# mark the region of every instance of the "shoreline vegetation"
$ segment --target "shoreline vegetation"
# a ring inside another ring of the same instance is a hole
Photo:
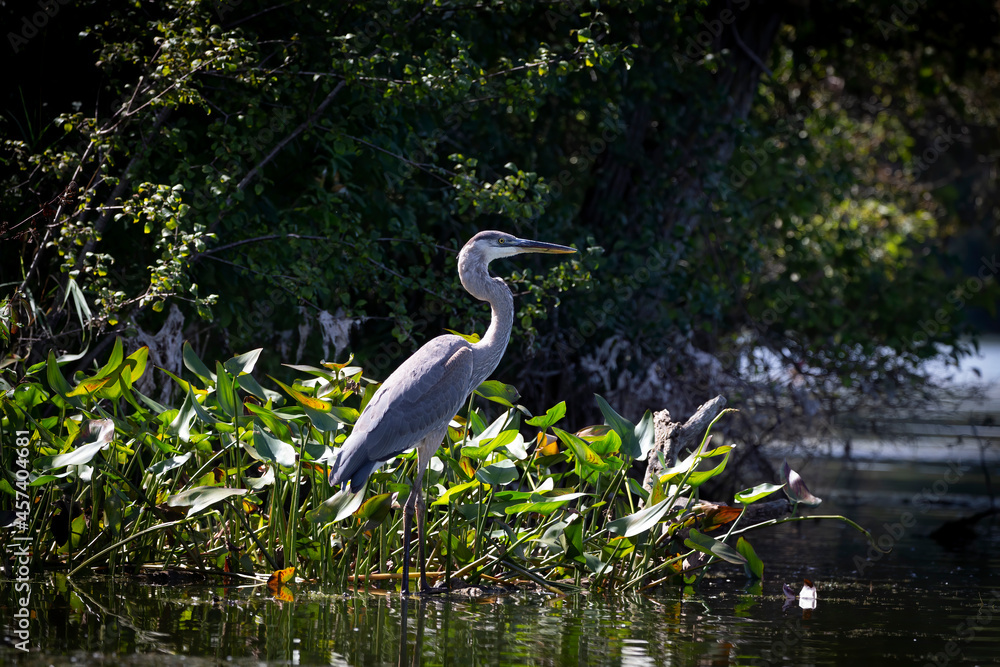
[[[270,377],[281,392],[265,388],[253,375],[260,348],[208,367],[185,342],[182,355],[190,380],[162,370],[181,390],[180,405],[165,406],[140,392],[135,383],[150,369],[145,346],[127,355],[119,338],[105,364],[93,373],[66,379],[54,354],[29,369],[17,386],[5,387],[2,402],[5,471],[17,460],[26,474],[0,480],[7,494],[28,497],[30,513],[10,513],[3,532],[29,537],[31,568],[66,570],[70,576],[98,571],[112,575],[180,571],[268,580],[277,595],[293,577],[339,585],[392,586],[400,581],[401,510],[416,457],[412,451],[386,464],[358,494],[328,487],[326,463],[377,388],[354,364],[290,365],[300,376],[288,385]],[[803,514],[820,502],[786,463],[781,484],[764,483],[736,494],[734,503],[723,504],[700,498],[699,487],[725,470],[734,444],[717,444],[711,429],[731,411],[718,396],[683,425],[649,412],[637,424],[626,420],[599,395],[596,399],[606,423],[568,431],[565,402],[532,417],[513,387],[493,380],[482,383],[463,415],[457,415],[427,474],[429,568],[447,587],[519,583],[559,592],[578,590],[641,590],[663,585],[696,585],[714,562],[742,565],[750,591],[760,591],[764,567],[747,538],[755,531],[788,521],[823,518],[846,521],[876,546],[870,533],[846,517]]]

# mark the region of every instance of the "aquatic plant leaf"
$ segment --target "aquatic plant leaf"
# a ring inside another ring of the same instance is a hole
[[[295,449],[289,444],[265,432],[255,422],[253,440],[253,450],[246,448],[252,455],[261,460],[274,462],[284,467],[293,467],[295,463]]]
[[[685,483],[692,487],[697,487],[721,473],[725,468],[730,455],[727,451],[722,461],[715,468],[705,471],[696,471],[691,473],[688,477]]]
[[[736,549],[747,561],[744,565],[745,571],[749,579],[763,580],[763,569],[764,565],[749,542],[742,536],[737,541]]]
[[[223,365],[226,371],[237,377],[244,373],[251,374],[263,348],[258,348],[234,357],[226,361]]]
[[[470,480],[471,481],[456,485],[451,487],[431,504],[434,505],[447,505],[449,501],[452,497],[456,497],[467,490],[480,486],[481,482],[477,479]]]
[[[545,414],[533,417],[525,422],[527,424],[543,430],[547,429],[562,419],[566,413],[566,403],[563,401],[548,409]]]
[[[628,516],[619,518],[609,522],[606,527],[609,532],[626,537],[631,537],[642,533],[648,530],[658,523],[666,514],[670,507],[668,498],[656,504],[638,511]]]
[[[224,487],[218,487],[198,486],[170,496],[167,500],[167,505],[171,507],[188,507],[186,517],[190,517],[232,496],[245,495],[249,490]]]
[[[509,445],[514,442],[519,433],[514,430],[507,430],[499,433],[496,437],[488,438],[478,437],[473,442],[481,443],[474,446],[467,446],[462,448],[461,456],[476,460],[483,460],[489,456],[493,451],[503,446]]]
[[[206,387],[214,386],[215,381],[215,377],[210,370],[197,355],[188,341],[185,341],[182,347],[182,357],[184,365],[203,382]]]
[[[196,412],[194,406],[197,402],[192,392],[188,390],[181,407],[174,419],[168,426],[166,430],[168,434],[177,436],[182,441],[187,443],[190,439],[190,428],[196,416]]]
[[[792,502],[796,503],[800,503],[808,507],[815,507],[822,503],[822,499],[815,496],[809,491],[800,475],[795,471],[791,469],[787,461],[784,461],[782,469],[782,478],[785,483],[785,493]]]
[[[42,469],[49,469],[58,468],[70,465],[82,465],[90,462],[99,452],[107,447],[114,437],[114,425],[111,419],[103,419],[99,420],[89,420],[83,423],[76,440],[81,443],[74,451],[52,457]],[[42,463],[46,457],[42,457],[37,463]]]
[[[639,455],[634,457],[637,460],[646,460],[649,451],[651,451],[655,443],[655,428],[652,411],[647,410],[640,421],[635,427],[634,432],[639,452]]]
[[[784,487],[784,484],[779,485],[768,483],[763,483],[754,487],[741,491],[735,495],[735,501],[743,505],[748,505]]]
[[[595,398],[607,424],[617,433],[621,440],[621,451],[633,459],[638,458],[641,454],[640,447],[635,435],[635,425],[617,413],[605,399],[599,395],[595,394]]]
[[[743,565],[748,562],[746,557],[728,545],[710,536],[704,534],[694,529],[690,529],[688,539],[685,539],[684,544],[688,547],[719,558],[738,565]]]
[[[494,464],[489,465],[476,471],[476,477],[480,482],[494,486],[502,486],[510,483],[518,479],[519,475],[519,471],[513,461],[507,460],[502,460]]]
[[[82,409],[83,405],[79,398],[68,396],[73,389],[63,375],[60,370],[53,351],[50,349],[46,366],[46,378],[51,389],[57,393],[62,398],[75,407]]]
[[[598,471],[602,471],[607,470],[608,464],[590,448],[586,442],[574,434],[569,433],[555,427],[553,427],[553,431],[560,440],[569,447],[577,461],[586,468],[591,468]]]
[[[186,454],[166,459],[150,466],[148,472],[157,477],[171,470],[181,467],[193,456],[193,451]]]
[[[736,520],[743,512],[742,508],[738,508],[720,504],[704,502],[695,508],[702,517],[701,524],[702,530],[711,530],[725,524]]]
[[[237,415],[237,399],[232,376],[227,372],[221,363],[216,361],[216,396],[220,407],[223,413],[231,420]]]
[[[330,403],[307,395],[277,380],[271,376],[267,376],[293,397],[302,408],[314,426],[321,431],[330,432],[338,430],[338,416],[340,412],[335,411]]]
[[[482,397],[510,408],[514,408],[515,402],[520,398],[520,394],[514,387],[495,380],[487,380],[480,385],[474,392]]]

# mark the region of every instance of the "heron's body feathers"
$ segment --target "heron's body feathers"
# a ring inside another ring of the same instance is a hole
[[[360,489],[371,472],[383,462],[416,446],[430,433],[438,430],[442,423],[447,424],[461,408],[469,394],[476,387],[470,387],[474,372],[472,344],[455,334],[433,338],[393,372],[371,399],[331,465],[330,484],[338,484],[350,479],[353,493]]]

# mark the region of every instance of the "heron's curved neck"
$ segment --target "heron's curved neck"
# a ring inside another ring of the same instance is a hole
[[[478,299],[489,303],[491,307],[491,322],[485,334],[478,343],[473,345],[474,357],[474,372],[472,390],[489,377],[499,364],[509,340],[513,322],[513,295],[502,279],[489,275],[487,265],[482,259],[463,255],[459,262],[460,279],[468,292]]]

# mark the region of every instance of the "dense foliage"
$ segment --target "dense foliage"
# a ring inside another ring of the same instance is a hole
[[[949,237],[988,238],[996,219],[997,9],[989,2],[951,3],[528,2],[121,1],[82,0],[41,13],[9,3],[3,7],[13,83],[4,93],[0,269],[0,324],[8,388],[49,352],[78,354],[75,370],[89,369],[118,332],[135,348],[163,325],[173,303],[183,316],[183,335],[204,353],[223,357],[259,344],[281,352],[263,363],[344,357],[349,346],[374,377],[383,377],[415,345],[446,327],[467,332],[483,325],[486,310],[465,297],[455,277],[455,250],[476,231],[491,227],[581,248],[581,259],[557,266],[532,264],[508,277],[520,295],[518,324],[505,375],[542,404],[599,390],[636,417],[647,407],[690,408],[722,388],[736,398],[753,378],[837,401],[899,395],[920,378],[920,363],[941,354],[956,360],[970,350],[962,326],[973,306],[994,304],[995,268],[976,247],[966,276],[947,254]]]
[[[0,434],[16,444],[8,475],[0,477],[0,490],[25,501],[3,516],[4,531],[30,540],[30,561],[34,567],[67,567],[70,575],[93,566],[115,575],[149,566],[243,576],[272,572],[276,595],[292,574],[347,585],[401,576],[400,513],[391,510],[412,492],[406,482],[416,458],[414,451],[399,458],[385,471],[376,472],[360,492],[330,490],[326,463],[374,392],[357,366],[293,367],[309,377],[280,385],[283,394],[262,387],[253,377],[260,349],[208,366],[186,344],[183,357],[190,381],[174,376],[184,398],[179,407],[163,406],[136,388],[147,369],[149,350],[144,347],[127,356],[119,339],[104,366],[89,376],[67,381],[54,355],[31,368],[22,383],[1,400]],[[556,590],[588,585],[620,591],[668,583],[695,583],[715,558],[742,566],[759,594],[764,564],[741,533],[775,524],[775,520],[737,527],[748,506],[786,486],[766,483],[737,495],[738,507],[699,500],[698,487],[725,470],[733,444],[708,448],[708,434],[696,449],[655,477],[651,488],[645,489],[628,475],[633,464],[649,456],[654,440],[651,413],[634,425],[598,399],[609,425],[564,431],[565,402],[533,418],[509,386],[489,380],[476,392],[507,409],[489,425],[478,409],[458,418],[427,474],[428,552],[435,578],[469,581],[512,578]],[[818,504],[791,472],[787,474],[786,495],[795,503]]]

